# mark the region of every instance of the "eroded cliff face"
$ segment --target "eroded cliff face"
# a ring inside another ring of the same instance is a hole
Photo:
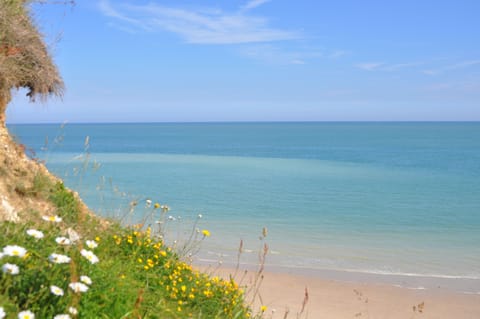
[[[45,166],[30,159],[25,155],[23,147],[15,143],[10,136],[3,121],[0,125],[0,221],[5,221],[20,222],[28,217],[29,212],[34,211],[41,213],[52,213],[55,209],[53,205],[49,202],[48,198],[42,198],[39,193],[41,185],[37,184],[47,181],[56,182],[58,179],[48,172]],[[2,113],[3,118],[6,116]]]
[[[8,102],[8,98],[2,94],[0,94],[0,126],[4,128],[5,124],[6,116],[5,118],[7,104]]]

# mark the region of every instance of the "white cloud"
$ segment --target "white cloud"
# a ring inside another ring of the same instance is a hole
[[[412,68],[416,66],[422,65],[424,63],[419,62],[401,63],[395,64],[391,64],[380,62],[370,62],[366,63],[362,63],[355,65],[358,68],[368,71],[384,71],[391,72],[396,71],[407,68]]]
[[[429,75],[437,75],[445,72],[450,71],[461,69],[463,69],[475,66],[480,65],[480,60],[466,60],[468,61],[464,61],[457,63],[448,65],[441,67],[423,70],[422,73]]]
[[[98,5],[98,6],[100,10],[105,16],[119,20],[123,22],[125,22],[136,27],[148,30],[148,29],[145,24],[138,20],[130,18],[125,15],[122,14],[111,6],[108,0],[101,0]],[[125,29],[132,30],[131,28],[125,27],[123,26],[119,28],[125,30]],[[110,23],[110,25],[114,25],[116,26],[117,24]]]
[[[400,69],[411,68],[418,66],[423,64],[424,63],[417,62],[413,62],[411,63],[405,63],[393,64],[387,65],[381,68],[384,71],[396,71]]]
[[[426,91],[439,92],[447,92],[445,91],[454,92],[458,92],[472,94],[472,93],[478,95],[480,91],[480,82],[476,81],[472,81],[466,80],[467,81],[452,82],[438,83],[434,83],[427,86],[425,88]]]
[[[250,45],[240,48],[240,53],[244,56],[264,62],[272,64],[293,64],[300,65],[307,64],[307,62],[311,60],[323,58],[327,56],[319,50],[312,48],[298,48],[295,50],[289,50],[273,44],[258,44],[254,45]]]
[[[334,59],[339,58],[348,54],[348,52],[346,51],[340,50],[336,50],[332,52],[329,56],[329,58],[330,58]]]
[[[302,36],[296,32],[269,27],[267,18],[246,15],[248,14],[239,12],[227,13],[217,9],[188,9],[169,7],[156,4],[121,4],[115,3],[115,7],[107,0],[102,0],[99,4],[99,9],[104,15],[117,21],[127,24],[132,27],[150,31],[165,31],[177,34],[188,43],[205,44],[233,44],[270,42],[298,39]],[[246,4],[253,8],[260,5],[266,1],[255,0]]]
[[[366,63],[362,63],[355,65],[358,68],[363,69],[361,70],[371,71],[379,69],[380,67],[384,65],[384,63],[382,62],[370,62]]]
[[[272,0],[251,0],[245,6],[244,5],[242,9],[247,10],[253,9],[262,5]]]

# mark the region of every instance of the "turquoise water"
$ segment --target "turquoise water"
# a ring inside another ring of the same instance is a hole
[[[125,214],[129,200],[150,198],[169,205],[178,225],[170,228],[182,232],[178,217],[188,226],[202,212],[201,226],[213,232],[198,256],[202,259],[222,259],[226,262],[234,262],[239,239],[243,239],[246,250],[244,263],[254,263],[259,245],[258,236],[264,226],[269,229],[268,240],[271,252],[267,263],[292,269],[313,269],[438,278],[456,278],[476,282],[472,291],[479,292],[480,266],[480,123],[232,123],[192,124],[112,124],[58,125],[9,125],[10,131],[45,160],[49,168],[66,179],[68,185],[77,189],[89,205],[103,215]],[[79,171],[86,135],[90,140],[90,163],[96,161],[102,165],[96,170]]]

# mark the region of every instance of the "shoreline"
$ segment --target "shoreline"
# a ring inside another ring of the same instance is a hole
[[[402,274],[348,270],[325,269],[304,267],[293,267],[273,264],[266,262],[265,267],[269,273],[314,278],[324,280],[330,280],[343,283],[362,284],[383,285],[412,290],[436,291],[469,295],[480,295],[480,278],[463,276],[451,276],[412,274]],[[234,269],[238,266],[232,262],[228,262],[211,259],[197,258],[194,263],[203,268],[216,269]],[[255,272],[258,268],[258,264],[240,262],[239,269]]]
[[[318,274],[301,274],[284,272],[277,268],[266,265],[261,284],[258,291],[258,296],[252,304],[254,311],[258,311],[262,305],[267,307],[266,313],[268,318],[284,318],[285,312],[289,312],[288,318],[319,318],[399,318],[480,318],[480,294],[474,294],[462,293],[440,287],[435,289],[415,289],[400,287],[387,283],[374,282],[357,277],[352,281],[339,280],[338,278],[324,277]],[[226,278],[235,273],[235,269],[219,263],[207,265],[196,266],[208,273]],[[241,279],[240,284],[251,287],[255,281],[255,270],[251,268],[246,270],[242,264],[237,273],[236,280]],[[308,302],[304,310],[300,315],[306,292],[308,292]],[[251,295],[251,291],[247,296],[247,302]]]

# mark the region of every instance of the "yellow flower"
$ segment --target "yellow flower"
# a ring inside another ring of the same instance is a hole
[[[210,236],[210,232],[207,230],[202,230],[202,233],[204,237],[209,237]]]
[[[154,206],[155,210],[156,209],[160,208],[161,205],[159,203],[155,203]]]
[[[262,313],[266,311],[267,310],[267,306],[263,305],[260,307],[260,309]]]

